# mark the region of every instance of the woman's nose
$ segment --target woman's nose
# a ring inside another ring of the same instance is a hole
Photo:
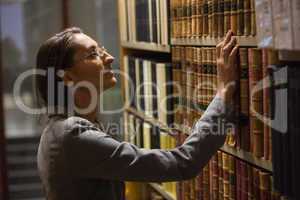
[[[109,53],[105,52],[104,63],[105,64],[111,64],[114,60],[115,58],[111,55]]]

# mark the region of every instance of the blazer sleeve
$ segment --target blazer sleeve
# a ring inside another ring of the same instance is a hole
[[[182,145],[170,150],[152,149],[142,149],[130,143],[117,141],[107,134],[104,133],[94,126],[85,122],[75,123],[65,134],[63,145],[66,162],[70,169],[70,173],[76,177],[87,178],[101,178],[111,180],[134,181],[162,182],[167,181],[177,181],[189,179],[195,177],[224,143],[226,136],[223,129],[231,121],[233,114],[232,108],[226,107],[222,99],[216,96],[200,119],[195,123],[189,136]]]

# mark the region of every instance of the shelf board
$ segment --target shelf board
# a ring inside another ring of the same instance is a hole
[[[168,45],[161,45],[152,43],[142,42],[134,42],[136,43],[125,41],[121,41],[121,46],[125,48],[127,48],[141,50],[151,51],[158,52],[170,53],[170,46]]]
[[[272,164],[270,161],[262,159],[263,158],[257,158],[250,153],[243,150],[241,150],[224,145],[224,146],[220,148],[220,150],[227,153],[239,158],[252,164],[268,171],[271,172],[273,171]]]
[[[159,184],[155,183],[148,183],[151,187],[164,197],[165,199],[170,200],[174,200],[177,198],[173,197],[173,195],[163,189]]]
[[[300,61],[300,50],[279,50],[279,59],[285,61]]]
[[[171,39],[171,44],[174,45],[194,46],[215,46],[224,39],[222,38],[224,37],[213,38],[215,37],[205,37],[201,38],[185,38],[179,39],[175,38]],[[241,47],[245,46],[246,47],[257,47],[257,41],[256,37],[248,36],[250,37],[242,36],[236,36],[239,46]]]
[[[158,126],[159,128],[164,130],[172,134],[172,131],[174,131],[174,129],[172,129],[166,125],[156,119],[155,119],[152,117],[150,117],[141,112],[136,110],[137,109],[132,108],[128,108],[130,107],[126,108],[127,111],[143,119],[147,122],[155,126]]]
[[[268,171],[271,172],[273,171],[272,164],[270,161],[259,158],[257,158],[252,154],[249,152],[243,150],[230,147],[225,144],[224,146],[219,149],[224,152],[225,152],[243,160],[255,166],[259,167]],[[151,117],[149,117],[142,113],[132,108],[127,108],[126,110],[131,113],[143,119],[147,122],[159,127],[171,133],[177,130],[184,134],[189,135],[191,131],[191,128],[181,126],[176,128],[170,129],[172,128],[168,127],[161,122]]]

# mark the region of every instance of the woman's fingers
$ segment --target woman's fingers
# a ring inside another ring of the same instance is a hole
[[[232,61],[236,61],[236,58],[239,47],[237,43],[234,48],[232,50],[229,56],[229,57]]]
[[[236,44],[236,38],[235,37],[231,37],[231,39],[229,43],[225,46],[223,48],[224,56],[227,56],[225,57],[229,56],[229,55],[231,52],[233,48]]]
[[[223,41],[219,43],[216,47],[217,54],[217,58],[219,58],[221,56],[221,52],[223,45]]]
[[[223,47],[227,45],[228,42],[230,42],[232,34],[233,34],[231,30],[230,29],[227,33],[223,42]]]

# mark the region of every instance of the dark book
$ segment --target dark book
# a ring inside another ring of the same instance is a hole
[[[244,34],[244,1],[246,0],[237,0],[237,35],[240,36]]]
[[[157,25],[158,27],[157,11],[158,13],[157,6],[157,1],[155,0],[150,0],[151,2],[152,19],[152,42],[157,43],[158,43],[158,32]],[[172,13],[175,11],[173,10],[172,10],[173,12]],[[175,17],[174,15],[173,17]],[[176,19],[175,20],[176,22]]]

